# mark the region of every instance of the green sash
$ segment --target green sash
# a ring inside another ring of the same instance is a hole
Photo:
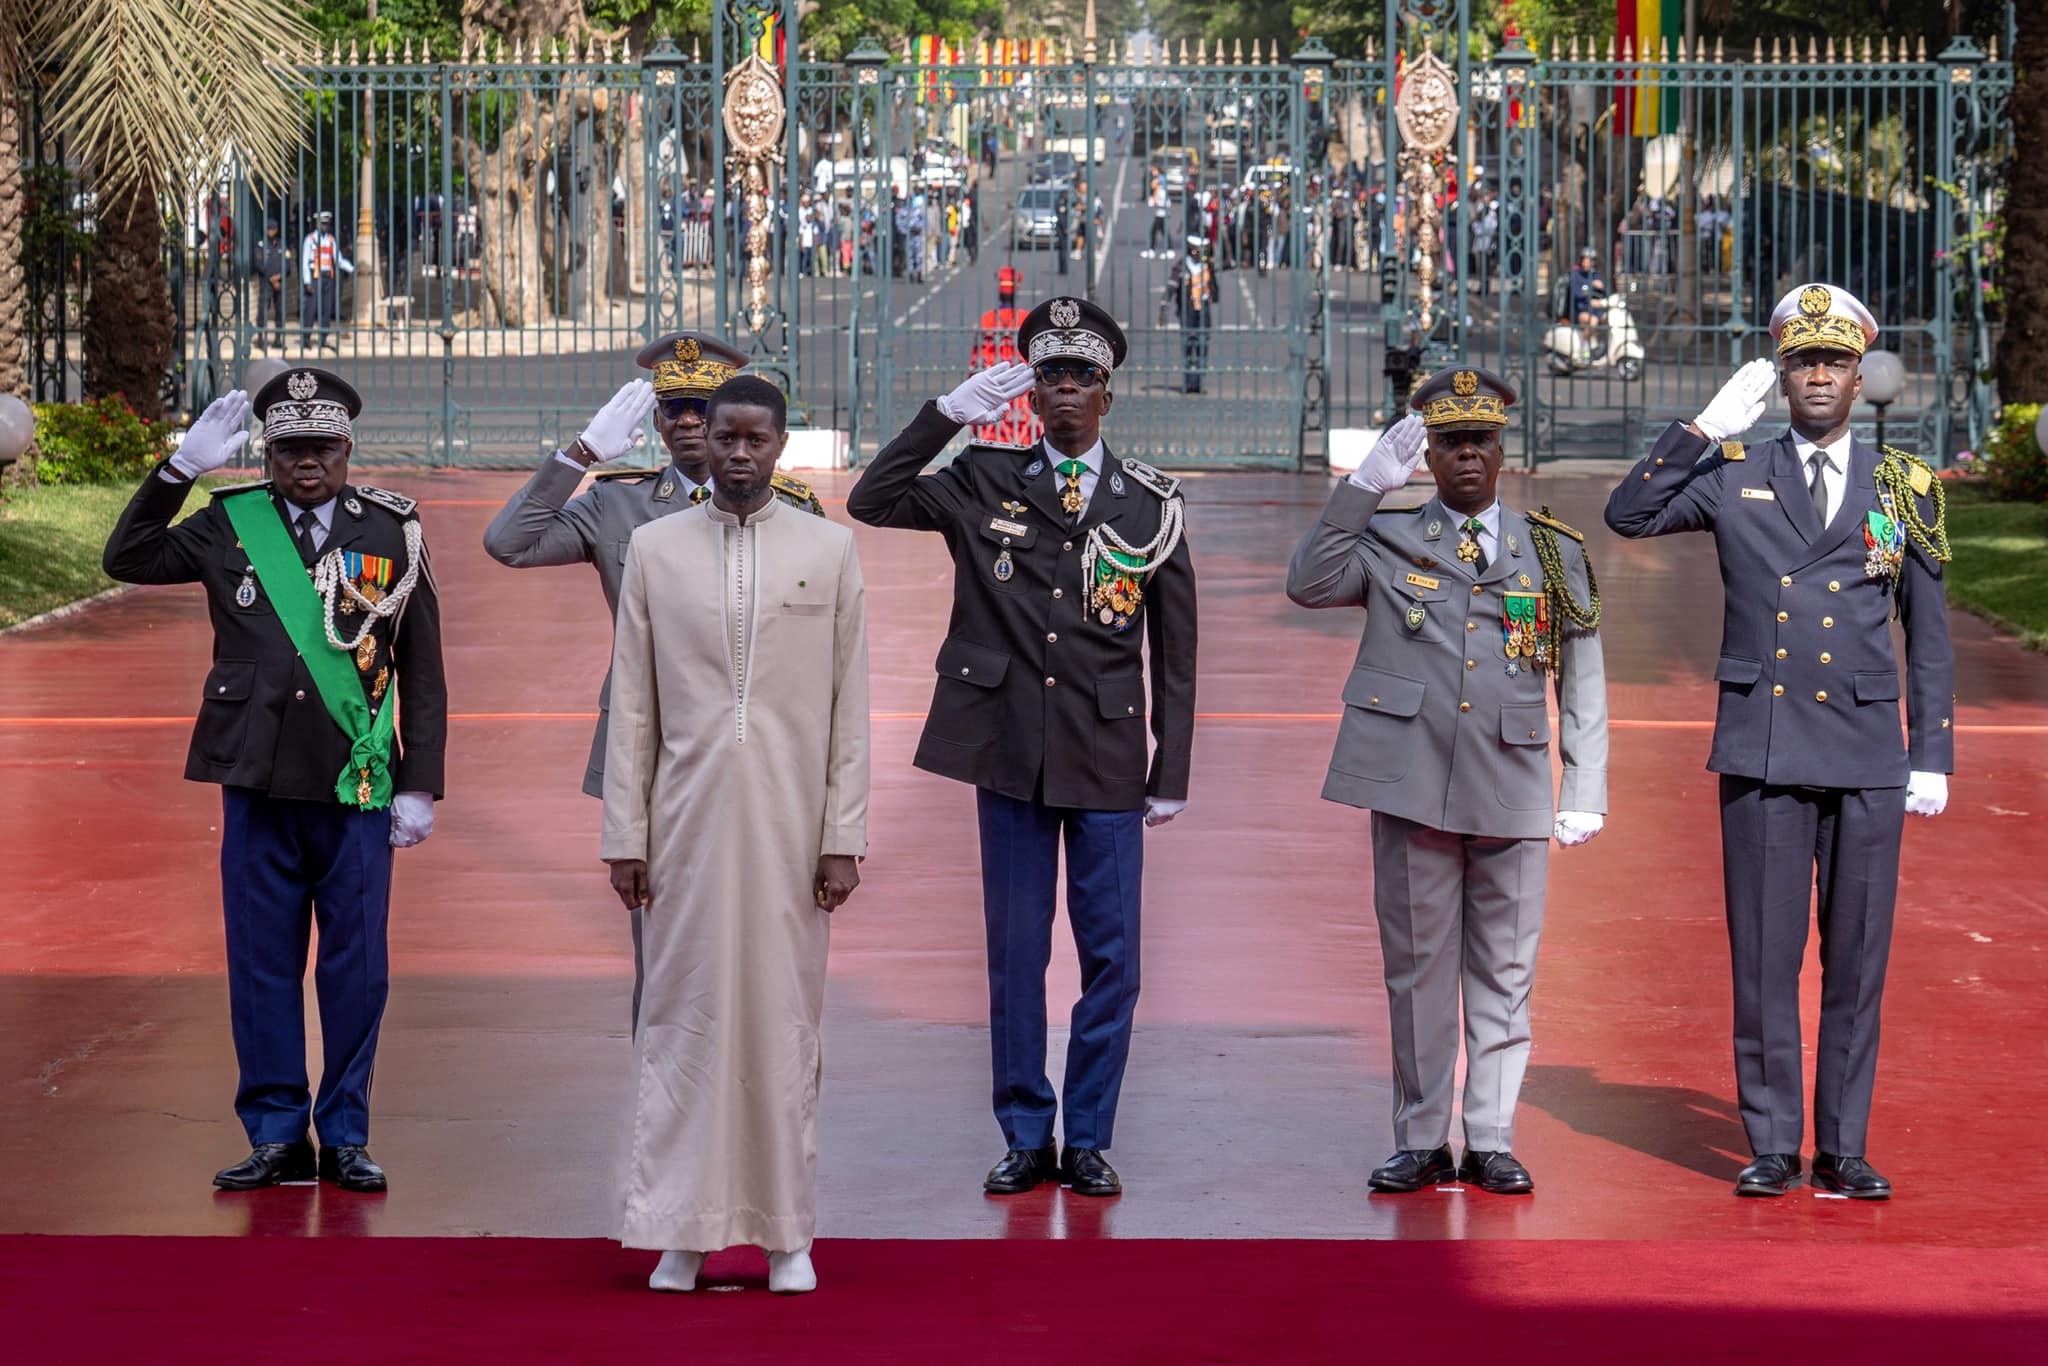
[[[325,637],[324,604],[313,587],[297,548],[266,491],[253,490],[222,498],[222,505],[279,619],[304,662],[329,715],[350,741],[350,759],[336,782],[336,798],[345,805],[377,810],[390,804],[393,782],[389,767],[394,727],[392,701],[396,688],[387,693],[373,719],[350,653],[336,650]]]

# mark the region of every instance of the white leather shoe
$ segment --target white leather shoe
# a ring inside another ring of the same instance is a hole
[[[649,1278],[649,1289],[660,1292],[692,1292],[696,1287],[697,1277],[705,1260],[705,1253],[690,1251],[668,1251],[663,1253],[656,1268]]]
[[[789,1252],[768,1252],[769,1287],[772,1292],[780,1294],[808,1293],[816,1289],[817,1278],[807,1247]]]

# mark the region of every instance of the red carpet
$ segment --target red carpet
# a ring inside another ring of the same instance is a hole
[[[1515,1363],[1656,1358],[1815,1361],[2040,1361],[2048,1341],[2048,1253],[2031,1250],[1661,1242],[823,1241],[815,1253],[823,1288],[809,1297],[771,1297],[759,1253],[715,1257],[705,1280],[740,1289],[658,1297],[643,1288],[653,1258],[597,1241],[517,1239],[78,1238],[0,1237],[0,1303],[7,1305],[7,1359],[17,1362],[585,1362],[648,1359],[729,1362],[1360,1362],[1425,1346]]]

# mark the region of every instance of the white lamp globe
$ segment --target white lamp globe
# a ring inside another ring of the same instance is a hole
[[[1891,351],[1879,349],[1869,351],[1863,356],[1859,369],[1862,380],[1862,399],[1875,406],[1884,406],[1896,401],[1903,392],[1905,375],[1901,358]]]
[[[24,454],[32,442],[34,434],[34,416],[30,405],[12,395],[0,394],[0,466],[12,463]]]

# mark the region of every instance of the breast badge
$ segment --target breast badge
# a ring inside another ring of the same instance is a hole
[[[253,606],[256,599],[256,587],[253,575],[246,572],[235,593],[235,601],[238,606],[245,609]]]
[[[1423,626],[1426,620],[1426,609],[1418,604],[1412,604],[1406,609],[1405,620],[1407,626],[1411,631],[1418,630]]]
[[[992,572],[997,581],[1007,583],[1014,575],[1014,564],[1009,549],[1004,549],[993,563]]]

